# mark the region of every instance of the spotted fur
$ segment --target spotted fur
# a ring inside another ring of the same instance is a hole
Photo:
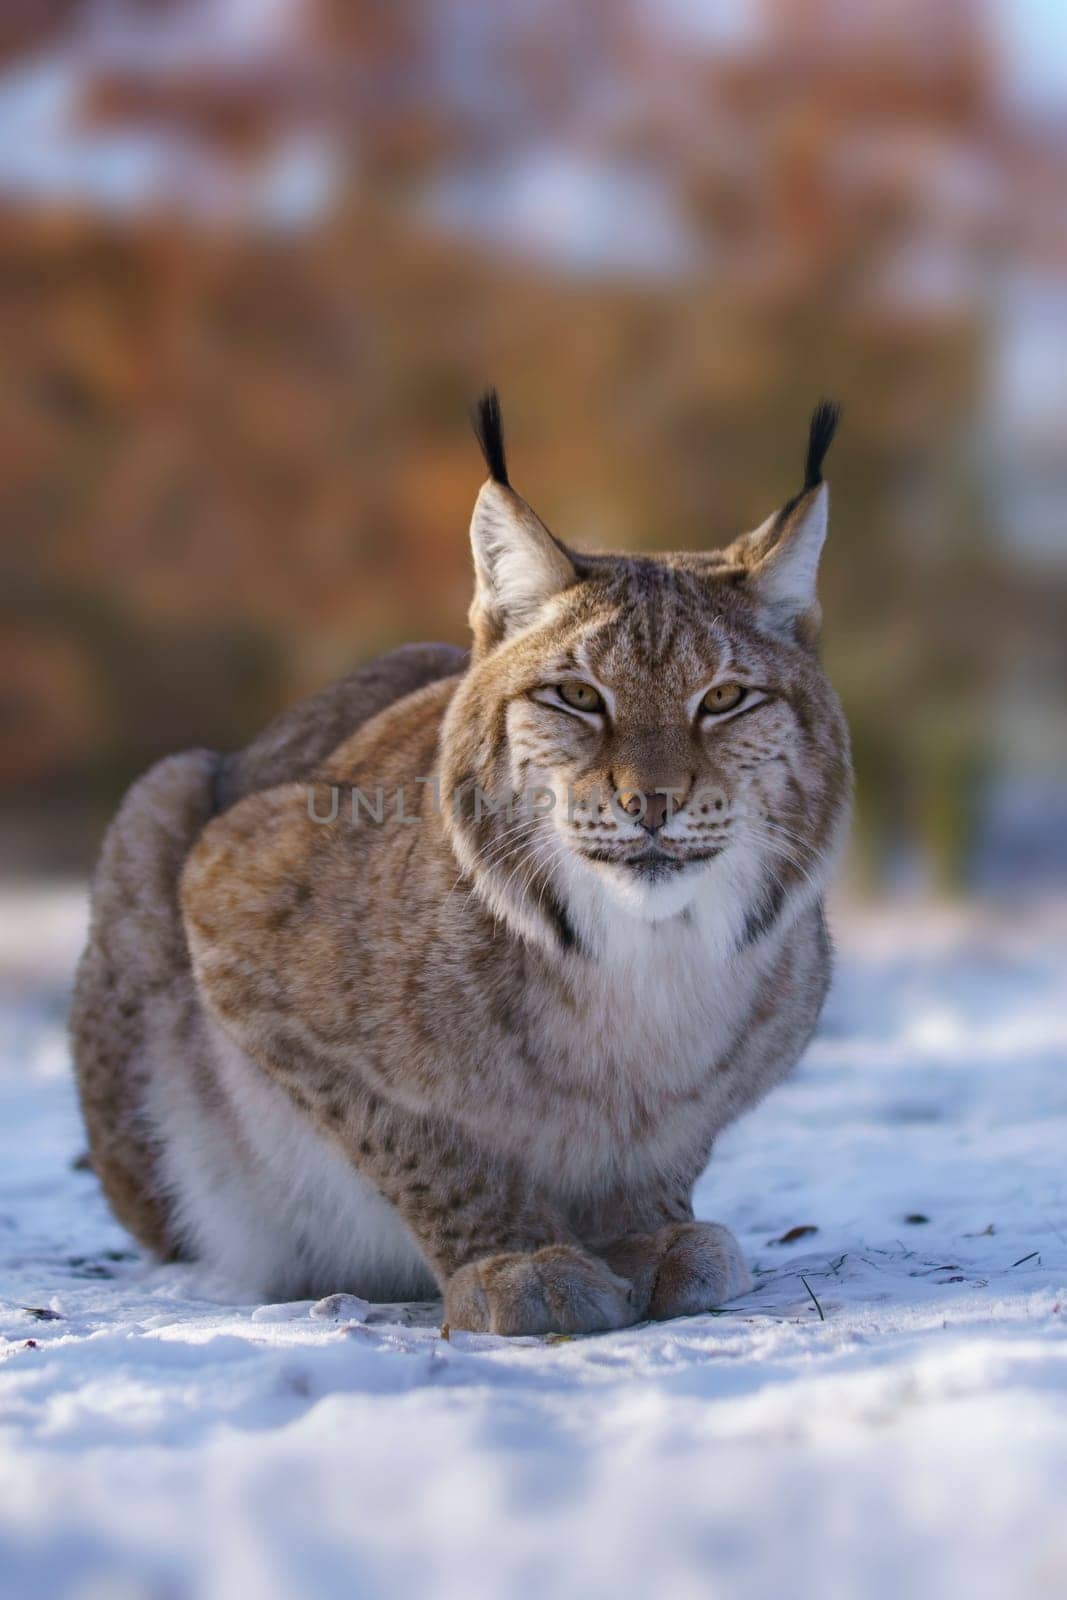
[[[233,1293],[292,1296],[346,1289],[384,1299],[442,1289],[452,1324],[507,1333],[590,1330],[702,1310],[742,1290],[748,1274],[726,1229],[694,1220],[690,1195],[718,1132],[790,1071],[816,1024],[831,962],[821,901],[849,810],[850,770],[845,720],[816,655],[815,575],[828,504],[820,469],[835,419],[822,410],[813,420],[804,488],[784,509],[722,551],[649,557],[580,555],[558,541],[510,486],[496,400],[479,411],[479,433],[491,470],[471,522],[476,581],[470,662],[443,647],[395,653],[299,708],[238,757],[174,756],[134,787],[110,832],[94,887],[94,917],[73,1014],[75,1052],[94,1165],[117,1213],[152,1250],[201,1259]],[[354,791],[380,798],[380,821],[350,804]],[[707,691],[723,687],[724,714],[706,710]]]

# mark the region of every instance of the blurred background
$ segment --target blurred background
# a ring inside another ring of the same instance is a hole
[[[827,664],[846,702],[855,740],[859,807],[847,882],[857,894],[1035,897],[1067,879],[1067,536],[1067,32],[1056,0],[515,0],[6,0],[0,15],[0,764],[4,795],[0,872],[17,883],[84,876],[122,788],[171,749],[243,744],[274,711],[374,652],[422,636],[463,641],[470,580],[466,525],[482,472],[466,419],[469,400],[490,379],[502,388],[515,482],[562,537],[586,547],[710,547],[759,521],[798,486],[808,411],[823,392],[842,399],[846,419],[832,458],[833,517],[823,579]]]

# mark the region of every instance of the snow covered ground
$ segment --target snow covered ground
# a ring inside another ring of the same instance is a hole
[[[794,1079],[726,1137],[700,1189],[699,1211],[736,1229],[757,1271],[757,1290],[725,1312],[578,1341],[440,1338],[433,1309],[225,1305],[209,1299],[192,1269],[147,1267],[106,1212],[92,1175],[71,1168],[82,1146],[63,1033],[63,987],[80,934],[81,901],[63,895],[0,903],[3,1050],[0,1056],[0,1591],[4,1596],[123,1600],[395,1596],[729,1596],[731,1600],[1064,1596],[1067,1584],[1067,921],[1054,909],[1013,919],[920,911],[839,919],[840,973],[821,1033]]]

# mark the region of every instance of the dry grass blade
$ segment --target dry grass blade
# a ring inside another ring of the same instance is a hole
[[[800,1274],[800,1278],[818,1313],[820,1320],[825,1322],[826,1318],[820,1303],[805,1276]]]

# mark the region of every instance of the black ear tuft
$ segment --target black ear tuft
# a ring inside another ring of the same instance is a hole
[[[509,487],[502,428],[502,420],[498,395],[494,387],[481,396],[471,414],[472,424],[492,479],[499,484]]]
[[[816,406],[811,419],[805,472],[804,491],[808,491],[818,486],[822,481],[822,463],[833,440],[841,415],[840,405],[824,398]]]

